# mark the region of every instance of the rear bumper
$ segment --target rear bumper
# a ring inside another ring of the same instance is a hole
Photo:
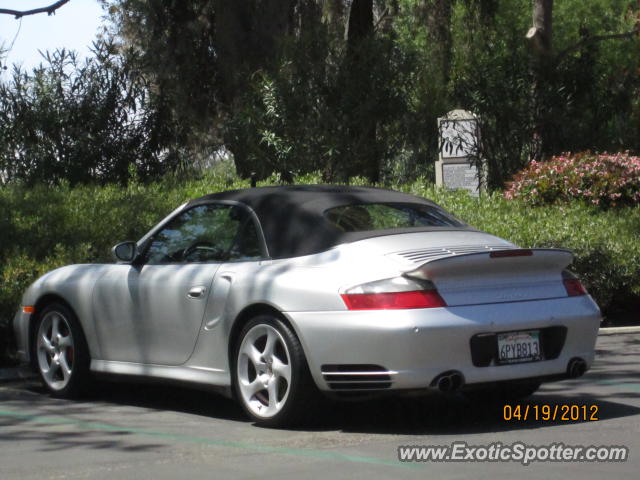
[[[357,367],[368,374],[362,381],[376,379],[378,374],[389,382],[378,382],[378,386],[385,389],[418,389],[429,388],[436,377],[444,372],[454,370],[461,373],[467,385],[519,379],[557,376],[564,374],[571,359],[577,357],[583,359],[589,368],[593,361],[596,337],[601,320],[600,310],[589,296],[470,306],[407,310],[311,312],[286,312],[303,345],[313,377],[320,390],[331,391],[336,384],[326,382],[336,378],[334,373],[344,366],[344,371],[350,371]],[[473,366],[470,341],[475,334],[518,330],[541,329],[549,327],[566,327],[566,338],[557,358],[528,363],[508,365]],[[369,384],[371,389],[378,389],[375,382]],[[383,367],[377,373],[373,367]]]

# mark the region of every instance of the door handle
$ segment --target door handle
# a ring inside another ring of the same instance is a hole
[[[191,288],[187,294],[188,297],[194,299],[200,298],[206,291],[206,287],[202,286],[196,286]]]

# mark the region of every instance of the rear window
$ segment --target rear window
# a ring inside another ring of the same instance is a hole
[[[366,204],[354,204],[335,207],[325,211],[324,216],[335,226],[345,232],[355,232],[377,230],[430,227],[464,227],[465,225],[454,217],[438,207],[423,204],[403,203],[370,203]]]

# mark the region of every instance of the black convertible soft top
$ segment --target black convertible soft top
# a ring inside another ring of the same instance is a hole
[[[377,236],[422,231],[445,230],[475,230],[465,225],[458,227],[419,227],[356,232],[345,232],[338,228],[323,215],[325,211],[332,208],[346,205],[380,203],[403,203],[420,204],[440,208],[432,202],[416,196],[385,189],[368,187],[325,185],[292,185],[288,186],[264,187],[228,191],[207,195],[189,202],[189,207],[214,201],[232,201],[241,203],[249,207],[256,213],[262,228],[270,258],[276,259],[307,255],[321,252],[339,244]]]

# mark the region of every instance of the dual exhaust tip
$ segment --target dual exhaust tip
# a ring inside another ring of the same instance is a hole
[[[586,372],[587,368],[586,362],[582,359],[577,357],[571,359],[568,364],[567,369],[567,376],[570,378],[577,378],[581,376]]]
[[[447,393],[451,393],[456,391],[460,389],[464,384],[464,377],[460,372],[454,371],[444,372],[434,379],[433,384],[440,392]]]
[[[464,377],[460,372],[454,371],[449,371],[441,374],[435,378],[432,384],[434,386],[442,393],[451,393],[460,389],[464,384]],[[581,358],[575,357],[570,360],[567,366],[567,376],[570,378],[577,378],[583,376],[587,369],[587,363]]]

